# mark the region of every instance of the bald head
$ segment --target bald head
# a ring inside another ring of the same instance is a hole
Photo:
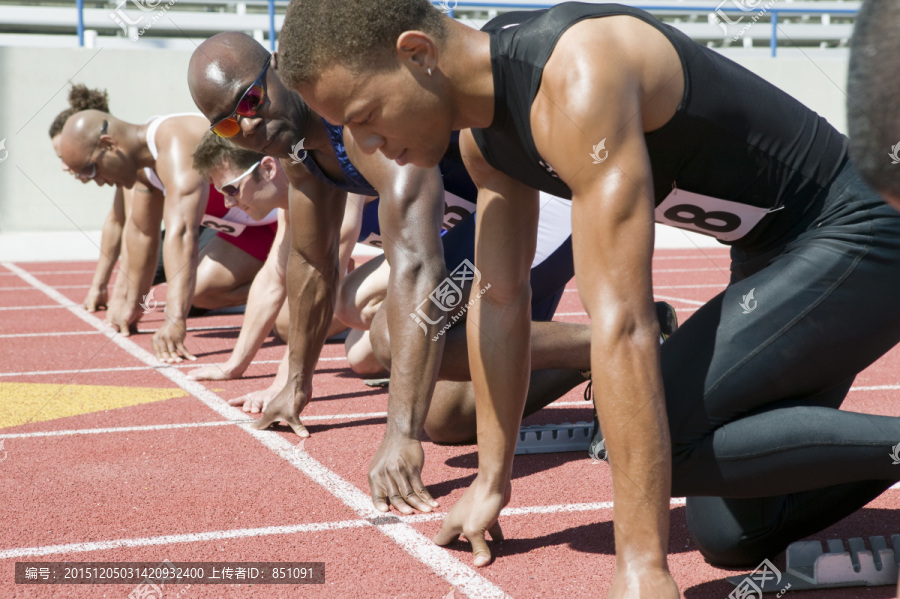
[[[188,74],[188,85],[194,102],[207,118],[211,120],[216,117],[217,103],[221,98],[235,96],[235,102],[249,83],[253,82],[270,53],[258,42],[247,34],[236,32],[224,32],[207,39],[194,52],[190,60]]]
[[[73,115],[67,120],[60,135],[59,144],[59,151],[60,157],[69,168],[77,172],[88,159],[91,151],[99,137],[104,121],[108,122],[107,132],[111,133],[114,128],[113,121],[119,122],[106,112],[95,110],[84,110]]]

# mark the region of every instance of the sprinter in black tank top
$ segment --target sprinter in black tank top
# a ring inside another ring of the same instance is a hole
[[[865,186],[846,157],[845,139],[824,120],[770,84],[638,10],[616,5],[563,4],[549,10],[503,16],[480,33],[437,13],[423,0],[293,2],[281,34],[282,69],[288,82],[326,119],[347,125],[368,150],[424,166],[437,163],[452,129],[465,129],[460,140],[467,166],[482,191],[476,265],[495,285],[469,318],[470,351],[478,395],[479,476],[446,519],[437,542],[448,542],[462,531],[472,542],[478,565],[490,554],[482,534],[496,528],[498,512],[506,500],[514,436],[524,394],[524,375],[512,366],[528,357],[524,265],[533,241],[534,188],[572,197],[573,242],[579,291],[592,320],[595,402],[610,448],[616,506],[617,573],[610,596],[676,596],[665,566],[669,494],[688,496],[688,523],[703,553],[717,565],[751,565],[860,508],[900,478],[888,455],[900,436],[900,418],[848,413],[838,409],[857,374],[900,340],[900,315],[894,305],[900,291],[900,217]],[[652,308],[653,219],[711,235],[732,246],[732,280],[728,288],[704,306],[659,350]],[[340,23],[368,23],[372,30],[354,45],[332,42],[350,37]],[[755,293],[752,309],[743,299]]]

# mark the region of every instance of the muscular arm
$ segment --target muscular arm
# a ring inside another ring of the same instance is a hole
[[[166,190],[164,216],[166,231],[163,247],[163,260],[167,282],[165,321],[154,334],[153,347],[157,358],[169,362],[179,362],[183,358],[196,359],[184,346],[187,325],[186,320],[191,304],[196,283],[196,273],[198,261],[198,234],[201,218],[206,208],[209,192],[209,185],[192,166],[193,151],[202,132],[191,131],[189,127],[197,127],[192,121],[183,122],[172,119],[161,126],[157,137],[160,142],[160,154],[156,164],[158,174]]]
[[[511,471],[518,432],[524,407],[530,371],[530,320],[531,316],[529,276],[536,245],[539,205],[537,192],[486,166],[469,133],[461,133],[461,149],[469,171],[479,188],[475,256],[482,288],[490,286],[469,310],[467,329],[470,367],[476,400],[478,448],[478,474],[471,486],[449,513],[435,542],[446,545],[462,532],[471,542],[476,566],[488,565],[491,556],[483,535],[489,530],[494,540],[503,539],[498,523],[499,512],[509,500]]]
[[[158,259],[158,248],[163,207],[162,193],[138,182],[131,191],[132,198],[130,212],[126,219],[124,231],[123,262],[116,285],[117,290],[123,288],[122,300],[116,311],[110,318],[112,325],[125,335],[129,334],[129,326],[134,324],[139,320],[141,313],[140,303],[145,292],[146,273],[155,267]]]
[[[290,311],[288,379],[284,389],[271,402],[256,427],[264,428],[276,421],[286,421],[299,436],[308,436],[308,432],[300,422],[299,415],[312,395],[312,377],[333,316],[340,267],[339,254],[341,226],[347,201],[345,193],[323,183],[283,161],[283,165],[291,181],[290,198],[291,247],[286,270],[288,298]]]
[[[604,432],[612,470],[617,571],[610,596],[677,597],[677,590],[666,569],[671,483],[671,452],[659,358],[658,329],[652,299],[651,262],[653,247],[654,199],[651,166],[643,134],[669,119],[681,97],[680,63],[659,32],[627,31],[630,27],[642,28],[638,22],[604,23],[598,22],[573,27],[548,61],[540,91],[531,110],[536,148],[573,191],[573,247],[579,292],[591,320],[592,377],[603,393],[595,396],[595,405]],[[604,138],[609,158],[596,165],[589,155],[594,145]],[[588,54],[581,50],[598,38],[611,46]],[[615,52],[620,58],[613,64],[593,57]]]
[[[108,294],[107,287],[116,262],[119,257],[125,220],[124,190],[121,186],[117,186],[115,191],[113,204],[103,224],[101,240],[100,254],[91,286],[84,302],[85,309],[92,312],[106,306],[108,302]]]
[[[233,352],[224,364],[207,366],[190,373],[191,378],[216,380],[237,378],[241,376],[249,365],[271,330],[287,294],[285,274],[290,248],[290,226],[285,210],[278,209],[278,227],[272,247],[264,264],[254,279],[249,291],[244,320]]]
[[[391,267],[388,290],[383,308],[386,312],[391,354],[391,382],[389,393],[387,426],[384,439],[371,464],[369,480],[375,508],[388,512],[390,503],[403,513],[412,513],[412,508],[427,512],[438,505],[422,483],[420,473],[424,460],[421,438],[439,367],[445,339],[443,335],[433,340],[450,316],[428,298],[446,276],[440,232],[444,211],[444,190],[439,168],[426,169],[409,165],[401,167],[377,153],[368,155],[353,151],[351,146],[351,157],[380,195],[379,220],[386,258]]]

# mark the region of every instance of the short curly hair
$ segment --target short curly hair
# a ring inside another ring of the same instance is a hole
[[[51,139],[61,133],[64,126],[69,117],[78,112],[91,109],[109,113],[108,98],[108,92],[104,90],[92,89],[83,84],[74,84],[71,89],[68,97],[69,107],[58,114],[54,119],[49,129],[49,135]]]
[[[237,170],[245,170],[264,158],[264,154],[242,148],[208,130],[194,151],[193,158],[193,168],[203,177],[208,180],[211,171],[227,162]],[[257,173],[255,171],[252,176],[256,177]]]
[[[325,67],[337,62],[356,72],[389,69],[394,63],[390,58],[393,54],[395,42],[401,33],[411,30],[420,30],[443,41],[447,29],[441,12],[427,0],[292,0],[288,8],[279,39],[278,70],[285,84],[292,88],[300,84],[313,82]]]

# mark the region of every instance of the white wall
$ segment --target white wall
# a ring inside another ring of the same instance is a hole
[[[178,50],[49,49],[0,47],[0,140],[6,138],[7,159],[0,164],[0,234],[19,231],[97,231],[108,211],[112,195],[111,187],[99,189],[92,184],[84,185],[62,171],[50,145],[47,130],[54,117],[68,105],[66,99],[71,81],[108,89],[112,114],[127,121],[142,122],[152,115],[196,110],[187,90],[186,69],[191,52]],[[827,118],[840,130],[845,131],[844,111],[847,58],[845,52],[836,51],[831,54],[818,52],[814,58],[802,55],[750,58],[736,58],[738,62],[781,87]]]
[[[0,47],[0,140],[5,139],[8,158],[0,164],[0,233],[15,231],[40,231],[97,230],[109,209],[113,193],[111,187],[99,188],[92,183],[85,185],[61,170],[61,164],[51,148],[48,133],[49,126],[58,113],[68,107],[67,96],[72,82],[108,89],[111,112],[119,118],[131,122],[142,122],[152,115],[186,111],[197,112],[187,89],[186,70],[191,52],[167,50],[52,49]]]

